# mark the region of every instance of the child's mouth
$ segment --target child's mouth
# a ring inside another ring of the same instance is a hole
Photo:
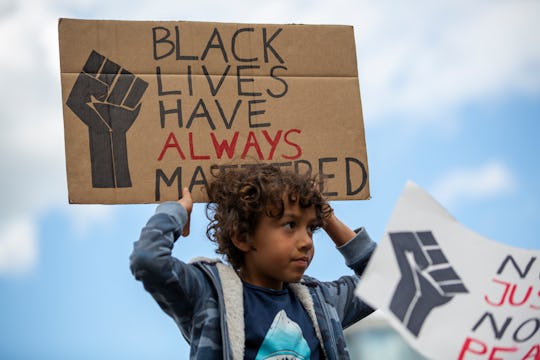
[[[309,264],[309,258],[307,257],[302,257],[300,258],[294,259],[293,262],[303,267],[305,267],[307,268]]]

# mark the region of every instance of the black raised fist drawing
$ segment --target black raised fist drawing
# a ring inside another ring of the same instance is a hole
[[[147,87],[148,83],[105,57],[94,50],[90,54],[71,91],[66,103],[69,108],[88,126],[91,162],[92,184],[94,188],[106,188],[131,187],[131,181],[128,163],[126,133],[133,124],[139,113],[142,105],[140,101]]]
[[[390,305],[390,309],[415,336],[419,335],[422,325],[431,311],[435,308],[443,305],[450,301],[456,294],[469,292],[450,264],[430,231],[423,232],[398,232],[389,234],[401,273],[401,277],[395,290]]]

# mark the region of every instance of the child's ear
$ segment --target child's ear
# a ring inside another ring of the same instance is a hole
[[[246,235],[240,235],[234,234],[232,237],[232,241],[235,247],[239,249],[240,251],[244,252],[248,252],[251,248]]]

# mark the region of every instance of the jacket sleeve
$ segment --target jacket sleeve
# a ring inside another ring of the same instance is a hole
[[[355,230],[356,236],[345,244],[337,248],[345,259],[346,265],[354,271],[356,275],[361,276],[365,269],[376,247],[376,243],[371,239],[364,227]]]
[[[336,311],[339,319],[343,328],[346,328],[363,318],[372,313],[375,310],[355,295],[356,287],[376,247],[376,243],[372,240],[364,228],[356,229],[356,236],[348,242],[337,248],[344,257],[347,266],[351,268],[356,274],[352,276],[344,276],[335,281],[323,283],[323,288],[322,290],[325,295],[326,301],[332,304]]]
[[[134,243],[133,251],[130,257],[130,268],[136,279],[142,281],[144,287],[154,298],[165,312],[174,318],[177,322],[181,322],[181,318],[193,313],[196,299],[200,298],[204,291],[202,278],[204,275],[195,266],[187,264],[172,256],[173,245],[180,235],[188,217],[186,210],[178,202],[165,202],[157,207],[156,212],[148,221],[146,225],[142,230],[139,240]]]

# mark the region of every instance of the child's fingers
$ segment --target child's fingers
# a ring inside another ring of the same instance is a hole
[[[188,219],[185,225],[184,226],[182,233],[182,236],[187,237],[190,233],[190,217],[188,217]]]
[[[185,208],[188,213],[188,215],[190,214],[193,206],[193,202],[190,191],[186,186],[182,190],[182,197],[178,202]]]
[[[187,212],[188,216],[181,235],[185,237],[189,235],[190,231],[190,219],[191,213],[193,206],[193,202],[190,191],[186,186],[182,190],[182,197],[178,202],[184,207]]]
[[[190,192],[188,188],[189,187],[184,187],[182,190],[182,198],[189,199],[191,202],[192,200],[191,194]]]

